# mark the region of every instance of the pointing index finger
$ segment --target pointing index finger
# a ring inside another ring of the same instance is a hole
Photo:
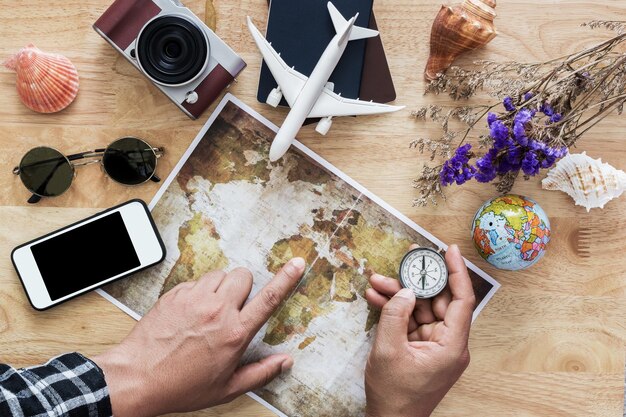
[[[289,295],[302,276],[305,268],[305,261],[301,258],[293,258],[286,264],[281,269],[267,285],[261,289],[251,301],[242,308],[241,313],[241,320],[244,325],[251,333],[251,337],[258,332],[258,331],[280,305]]]

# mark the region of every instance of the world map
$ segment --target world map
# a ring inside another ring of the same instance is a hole
[[[166,260],[152,269],[104,288],[111,296],[141,316],[149,310],[161,295],[180,283],[195,280],[208,271],[218,269],[230,270],[240,265],[250,269],[254,277],[253,295],[293,256],[302,256],[308,266],[300,284],[256,336],[243,358],[244,363],[254,361],[272,353],[289,352],[296,360],[293,369],[254,394],[284,415],[295,417],[364,416],[364,369],[378,319],[378,312],[369,307],[364,297],[369,275],[374,272],[396,278],[400,261],[411,243],[438,249],[437,245],[375,202],[341,177],[320,165],[318,161],[294,147],[279,161],[270,164],[268,154],[274,131],[253,115],[227,98],[218,108],[219,113],[172,181],[165,181],[165,189],[153,208],[152,213],[167,250]],[[471,276],[478,302],[492,296],[497,284],[472,271]]]

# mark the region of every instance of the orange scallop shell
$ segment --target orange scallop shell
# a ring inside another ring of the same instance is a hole
[[[463,53],[485,45],[496,37],[497,33],[493,22],[496,16],[495,10],[496,0],[465,0],[462,4],[455,6],[442,6],[440,11],[433,23],[431,31],[430,48],[430,53],[425,71],[425,78],[432,81],[448,69],[456,58]]]
[[[71,61],[63,55],[47,53],[30,44],[4,62],[4,66],[16,72],[17,76],[16,86],[19,97],[26,106],[34,111],[42,113],[53,113],[62,110],[72,103],[78,93],[79,81],[77,70]]]

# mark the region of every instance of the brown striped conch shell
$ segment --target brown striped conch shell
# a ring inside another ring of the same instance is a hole
[[[626,189],[626,173],[606,163],[602,163],[601,159],[594,160],[583,152],[582,154],[571,154],[561,159],[553,169],[548,172],[547,176],[542,182],[542,188],[548,190],[560,190],[571,196],[577,205],[584,206],[589,213],[591,208],[603,208],[609,201],[620,196]]]
[[[432,25],[430,43],[430,53],[425,71],[425,78],[432,81],[449,68],[457,57],[463,53],[485,45],[497,36],[494,24],[496,0],[465,0],[462,4],[455,6],[449,6],[443,5]]]
[[[42,113],[53,113],[64,109],[75,99],[79,86],[78,74],[76,68],[69,59],[62,55],[43,52],[33,45],[30,44],[4,62],[4,66],[16,72],[17,76],[16,86],[19,97],[26,106],[32,110]]]

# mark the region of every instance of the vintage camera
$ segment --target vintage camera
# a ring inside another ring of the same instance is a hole
[[[176,0],[116,0],[93,25],[94,29],[147,77],[186,114],[193,119],[198,118],[246,66],[245,62],[192,12]]]

